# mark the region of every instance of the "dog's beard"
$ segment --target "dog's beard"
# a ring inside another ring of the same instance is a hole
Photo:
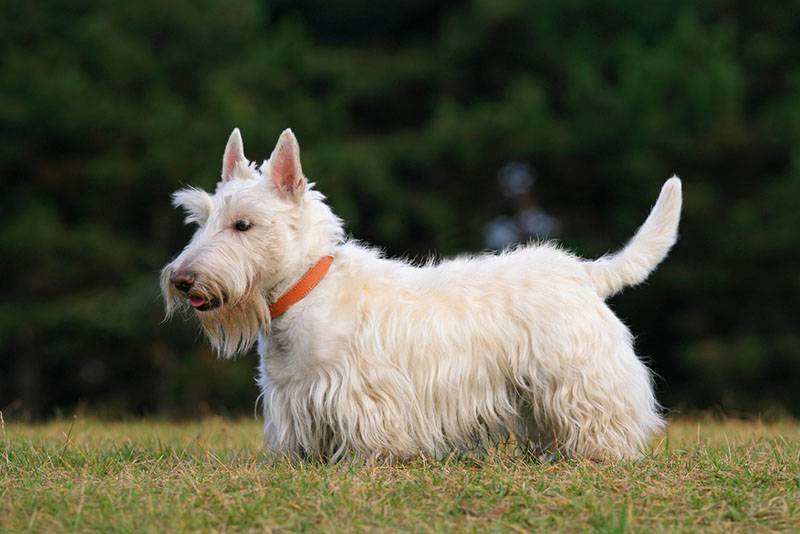
[[[222,356],[228,358],[249,351],[256,341],[260,331],[268,332],[270,325],[270,317],[268,305],[263,295],[257,291],[253,291],[232,303],[223,303],[217,308],[203,312],[195,312],[201,325],[213,348]]]
[[[203,311],[193,310],[186,296],[175,290],[169,282],[167,274],[162,274],[162,290],[165,302],[165,321],[177,312],[188,313],[193,311],[213,348],[221,357],[230,358],[250,350],[255,343],[260,332],[268,332],[271,320],[267,300],[259,289],[259,283],[252,283],[241,296],[231,297],[218,285],[208,280],[195,286],[194,291],[204,296],[207,301],[218,303],[216,307]]]

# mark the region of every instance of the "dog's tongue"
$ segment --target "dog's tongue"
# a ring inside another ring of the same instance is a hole
[[[189,299],[192,307],[196,308],[202,306],[206,302],[204,298],[202,297],[197,296],[193,296]]]

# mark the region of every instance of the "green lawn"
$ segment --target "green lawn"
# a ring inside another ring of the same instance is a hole
[[[674,420],[645,462],[610,465],[572,461],[544,464],[518,457],[510,445],[478,458],[451,458],[438,462],[420,461],[400,466],[326,465],[271,460],[262,452],[260,422],[213,419],[184,424],[144,421],[112,423],[80,418],[39,425],[6,424],[0,431],[0,530],[62,531],[77,530],[170,532],[176,530],[310,530],[513,531],[594,530],[603,532],[800,530],[800,423],[787,421],[771,424],[755,422]]]

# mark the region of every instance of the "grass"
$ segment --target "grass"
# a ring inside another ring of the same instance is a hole
[[[261,448],[259,422],[212,419],[182,424],[154,421],[115,423],[80,418],[37,425],[6,424],[0,431],[0,530],[48,532],[83,530],[138,532],[147,531],[205,530],[422,531],[594,531],[598,532],[800,531],[800,423],[791,420],[776,423],[700,420],[675,420],[645,462],[609,465],[574,460],[548,464],[521,458],[508,445],[478,458],[449,458],[440,462],[421,461],[399,466],[296,464],[268,458]]]

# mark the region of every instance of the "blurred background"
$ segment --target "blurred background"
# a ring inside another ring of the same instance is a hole
[[[337,0],[114,2],[0,0],[0,409],[6,419],[45,418],[80,410],[110,417],[148,415],[171,417],[252,414],[256,397],[254,353],[231,362],[217,360],[193,323],[179,319],[163,324],[157,272],[189,239],[191,231],[169,204],[169,193],[186,184],[214,188],[225,142],[233,126],[241,127],[249,159],[266,159],[282,129],[292,127],[300,140],[304,170],[344,219],[349,233],[398,255],[420,258],[494,249],[534,238],[554,238],[586,258],[619,248],[642,223],[664,180],[675,172],[684,179],[685,208],[679,245],[646,285],[613,298],[611,305],[637,335],[637,349],[657,372],[658,398],[674,413],[710,410],[731,415],[800,413],[800,2],[515,1]]]

